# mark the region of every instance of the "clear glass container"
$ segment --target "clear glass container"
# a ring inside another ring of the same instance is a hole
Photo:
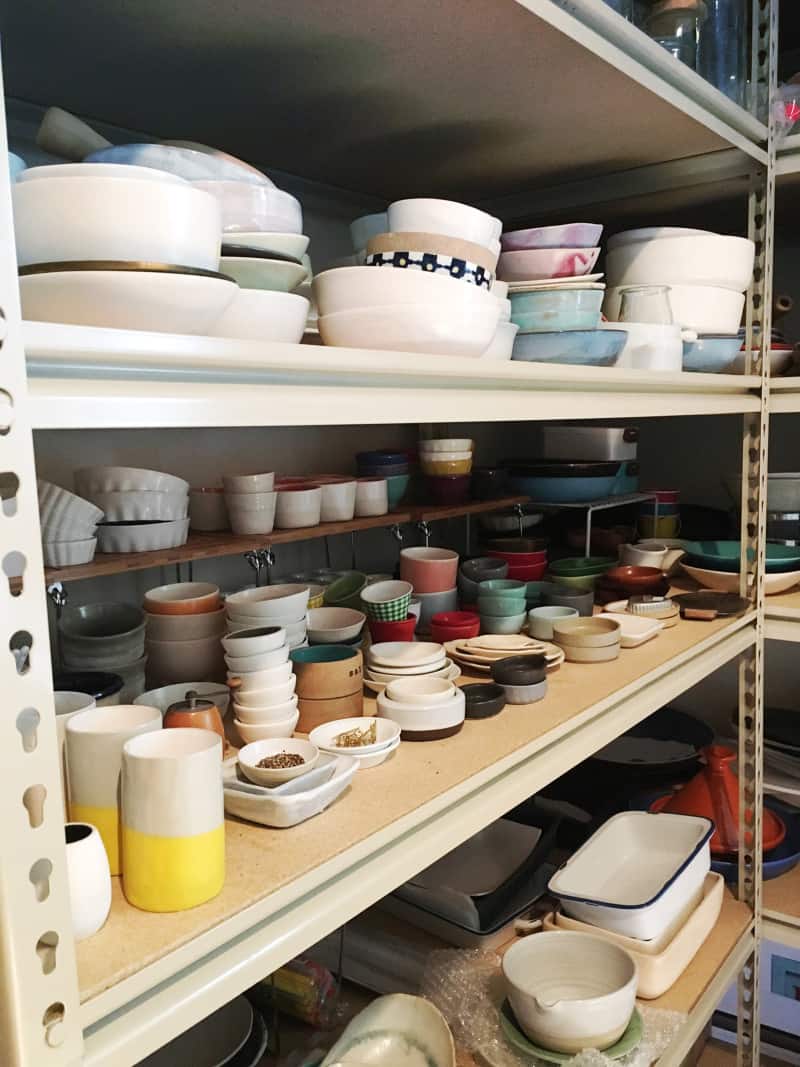
[[[605,4],[630,21],[634,21],[634,0],[605,0]]]
[[[619,322],[660,324],[669,325],[673,323],[673,316],[669,296],[669,286],[644,285],[628,287],[622,290],[619,315]]]
[[[656,0],[645,22],[645,30],[651,37],[677,59],[694,70],[697,66],[697,54],[699,35],[707,14],[704,0]]]
[[[748,8],[748,0],[706,0],[707,16],[700,30],[698,52],[698,70],[704,78],[741,106],[746,106],[749,75],[750,36]]]

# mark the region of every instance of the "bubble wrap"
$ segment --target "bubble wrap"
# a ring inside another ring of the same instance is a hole
[[[431,953],[422,986],[422,993],[438,1007],[446,1019],[458,1044],[492,1067],[549,1067],[548,1061],[521,1055],[505,1040],[500,1027],[498,1009],[504,998],[504,991],[498,956],[477,950],[443,950]],[[568,1061],[570,1067],[647,1067],[658,1058],[680,1030],[687,1018],[685,1014],[652,1008],[639,1003],[638,1007],[643,1021],[643,1038],[638,1047],[623,1058],[614,1060],[595,1050],[585,1050]]]

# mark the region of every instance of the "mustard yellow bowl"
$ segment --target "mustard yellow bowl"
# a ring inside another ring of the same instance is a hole
[[[472,467],[472,456],[467,459],[457,460],[437,460],[425,458],[421,458],[421,466],[424,474],[432,476],[452,476],[470,474]]]

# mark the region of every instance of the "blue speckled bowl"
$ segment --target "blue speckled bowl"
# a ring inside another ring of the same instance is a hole
[[[521,332],[547,332],[567,330],[595,330],[599,324],[601,305],[604,294],[603,290],[585,289],[565,289],[509,293],[512,308],[511,321],[519,326]]]
[[[606,366],[611,366],[616,362],[628,336],[624,330],[599,330],[567,330],[555,332],[531,333],[519,333],[514,344],[512,360],[517,361]]]
[[[683,342],[683,370],[693,372],[724,373],[733,373],[734,364],[741,348],[741,339],[737,336],[709,336],[698,336],[697,341]]]

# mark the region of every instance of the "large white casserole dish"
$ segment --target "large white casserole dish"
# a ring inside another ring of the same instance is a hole
[[[742,293],[752,281],[755,247],[753,242],[746,238],[708,233],[697,233],[679,236],[669,236],[619,245],[607,252],[606,269],[609,284],[614,286],[664,284],[714,286]]]
[[[220,207],[213,196],[186,183],[113,177],[74,177],[43,178],[16,184],[12,189],[16,246],[19,265],[81,261],[149,261],[218,271],[221,233]]]
[[[677,928],[701,900],[705,877],[710,869],[709,841],[714,829],[712,820],[701,817],[631,811],[612,816],[595,833],[550,879],[547,890],[560,900],[565,913],[583,921],[640,940],[658,938]]]

